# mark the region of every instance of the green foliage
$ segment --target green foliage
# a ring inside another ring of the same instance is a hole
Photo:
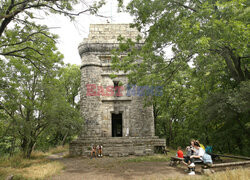
[[[1,114],[1,130],[0,134],[6,138],[12,138],[14,142],[11,146],[20,146],[25,156],[29,157],[37,142],[44,144],[48,137],[54,136],[53,132],[58,132],[63,133],[68,132],[64,140],[79,131],[81,127],[79,125],[82,121],[78,109],[76,108],[75,97],[79,93],[80,79],[79,67],[69,65],[62,69],[62,55],[57,51],[54,40],[49,37],[56,37],[47,32],[45,36],[37,33],[28,49],[23,48],[19,45],[20,48],[25,50],[17,52],[15,56],[6,57],[8,61],[1,60],[1,75],[0,79],[4,86],[0,91],[1,99],[0,98]],[[12,31],[8,31],[10,35],[20,30],[20,26],[16,26]],[[53,143],[49,141],[49,145],[55,145],[62,141],[58,137]],[[32,33],[34,29],[27,29],[23,28],[23,33]],[[7,149],[10,142],[4,145],[3,149]],[[6,47],[4,51],[11,51],[11,47]],[[38,52],[32,49],[39,49],[39,54]],[[25,59],[18,56],[25,56]],[[41,137],[47,137],[42,140]]]
[[[40,11],[46,14],[53,13],[62,14],[69,17],[73,20],[75,16],[85,13],[93,14],[97,15],[99,8],[104,4],[103,0],[95,2],[91,5],[84,3],[85,9],[76,12],[72,7],[81,1],[76,0],[64,1],[44,0],[40,1],[26,0],[17,0],[15,1],[1,1],[0,18],[0,152],[12,155],[19,149],[21,149],[25,157],[30,157],[31,152],[35,148],[46,150],[51,146],[67,143],[78,134],[82,127],[82,119],[79,112],[79,105],[77,99],[79,93],[80,83],[80,70],[78,66],[74,65],[68,65],[64,66],[62,62],[63,55],[57,51],[56,44],[57,35],[51,34],[48,27],[35,23],[36,16],[34,12]]]
[[[135,17],[132,26],[138,29],[146,42],[139,47],[135,42],[121,38],[120,50],[114,51],[113,68],[129,72],[128,78],[131,84],[163,87],[163,95],[159,97],[147,98],[147,104],[153,104],[156,130],[156,135],[166,138],[168,145],[175,147],[180,145],[184,147],[188,145],[191,138],[199,139],[204,145],[212,145],[215,151],[226,152],[245,155],[249,155],[249,105],[250,99],[249,95],[250,67],[250,53],[248,45],[250,35],[249,22],[249,4],[247,0],[211,1],[183,0],[179,1],[169,0],[132,0],[127,7],[127,11]],[[127,57],[120,58],[124,51],[128,53]],[[165,55],[171,50],[173,57]]]
[[[39,57],[34,57],[35,53],[37,55],[43,56],[43,52],[42,49],[46,51],[46,47],[52,48],[52,46],[47,46],[41,42],[39,47],[37,43],[42,38],[49,38],[53,41],[48,43],[53,44],[56,36],[48,33],[49,29],[48,27],[39,25],[36,21],[36,12],[41,15],[43,14],[48,15],[49,13],[60,14],[64,15],[74,20],[74,17],[83,14],[88,14],[97,15],[99,8],[105,4],[104,0],[97,1],[92,4],[82,3],[82,9],[77,12],[77,11],[73,9],[73,6],[82,1],[78,0],[58,1],[52,0],[41,0],[37,1],[31,0],[17,0],[13,1],[7,0],[9,1],[1,1],[0,14],[0,55],[6,58],[11,57],[17,57],[32,62],[34,66],[36,63],[33,61],[39,61]],[[29,55],[28,56],[23,54],[24,53],[33,51],[33,56]],[[35,42],[36,47],[32,46]],[[54,51],[56,49],[51,49]],[[42,64],[45,66],[47,64]],[[50,52],[48,48],[48,52]]]

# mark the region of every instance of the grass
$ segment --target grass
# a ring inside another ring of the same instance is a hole
[[[236,180],[234,179],[243,180],[248,180],[250,177],[250,169],[248,168],[242,169],[244,168],[240,168],[240,169],[229,170],[221,172],[216,173],[208,177],[212,180]]]
[[[250,168],[239,168],[237,169],[229,170],[213,173],[215,174],[206,175],[186,176],[179,176],[172,178],[168,179],[171,180],[180,180],[178,179],[187,180],[248,180],[250,176]],[[176,150],[170,149],[170,153],[169,151],[166,157],[166,155],[159,154],[151,156],[133,157],[130,158],[123,161],[124,162],[163,162],[170,161],[170,157],[176,155]],[[162,179],[166,179],[166,177],[163,177],[154,175],[147,178],[154,180]],[[236,159],[226,158],[221,158],[224,160],[234,160]],[[144,179],[144,178],[145,177],[141,178]]]
[[[60,146],[55,148],[54,148],[45,153],[38,151],[34,151],[30,159],[25,159],[20,155],[22,154],[17,154],[11,157],[6,157],[8,156],[2,157],[0,159],[0,179],[7,179],[5,178],[11,175],[14,175],[14,179],[23,179],[21,180],[28,179],[26,180],[35,179],[43,179],[57,173],[64,168],[62,164],[61,163],[56,161],[52,161],[47,158],[48,155],[64,152],[68,151],[68,146]]]
[[[69,145],[68,144],[64,146],[58,146],[55,148],[50,149],[48,152],[50,154],[55,154],[59,153],[68,152],[69,148]]]
[[[130,158],[125,160],[125,162],[161,162],[170,161],[170,159],[171,157],[176,155],[176,150],[170,149],[168,150],[171,151],[166,154],[168,155],[161,154],[157,154],[149,156],[145,156],[133,157]]]
[[[185,176],[177,177],[169,179],[170,180],[180,180],[178,179],[187,180],[249,180],[250,174],[250,168],[239,168],[237,169],[229,170],[218,172],[215,173],[210,175],[194,176]],[[154,179],[153,177],[152,179]]]
[[[4,179],[9,176],[12,175],[14,175],[14,179],[28,179],[26,180],[33,179],[43,179],[48,177],[59,172],[62,168],[63,170],[63,166],[61,163],[54,161],[48,161],[50,162],[46,162],[37,164],[33,163],[28,167],[21,168],[5,167],[0,169],[0,179]]]
[[[60,172],[64,167],[60,162],[56,161],[52,161],[47,158],[48,155],[65,152],[68,151],[68,147],[63,147],[59,146],[59,147],[52,149],[45,153],[37,151],[35,151],[30,159],[23,159],[21,155],[17,154],[12,157],[4,157],[0,158],[0,179],[7,179],[5,178],[11,175],[14,175],[14,180],[18,180],[47,179],[51,176]],[[246,168],[240,168],[232,170],[228,170],[214,173],[215,174],[207,175],[185,176],[185,175],[173,177],[171,180],[177,180],[181,179],[186,180],[235,180],[248,180],[250,176],[250,167]],[[105,162],[105,166],[107,170],[111,169],[116,166],[120,166],[122,170],[122,168],[127,168],[126,162],[162,162],[169,162],[171,156],[175,156],[177,150],[170,150],[170,151],[167,155],[157,154],[153,156],[129,157],[122,159],[118,158],[109,160]],[[90,160],[86,159],[86,162],[96,166],[96,168],[104,168],[101,159],[94,159]],[[163,175],[157,175],[153,174],[148,176],[146,179],[168,179]],[[138,179],[145,179],[145,177],[143,175],[142,177],[138,177]]]
[[[163,162],[168,161],[170,160],[170,156],[163,155],[159,154],[155,155],[149,156],[146,156],[132,157],[128,159],[124,160],[124,162]]]

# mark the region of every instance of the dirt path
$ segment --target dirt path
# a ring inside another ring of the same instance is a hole
[[[99,158],[94,158],[92,159],[79,157],[77,158],[65,158],[54,156],[49,158],[62,162],[65,166],[65,169],[58,175],[54,176],[48,179],[57,180],[89,180],[87,179],[96,180],[106,180],[114,179],[118,180],[123,179],[129,180],[136,179],[136,180],[141,179],[157,179],[176,178],[180,176],[184,176],[188,175],[184,171],[184,167],[177,167],[179,168],[169,166],[169,162],[129,162],[125,161],[129,158],[111,158],[107,157]]]

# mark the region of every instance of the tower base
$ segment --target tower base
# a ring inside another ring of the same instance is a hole
[[[160,139],[156,136],[152,137],[97,137],[81,138],[71,142],[70,145],[69,151],[71,156],[89,156],[91,151],[91,147],[94,145],[102,145],[103,147],[103,155],[105,156],[118,157],[132,155],[136,155],[140,156],[147,155],[152,155],[157,147],[165,147],[166,143],[165,139]]]

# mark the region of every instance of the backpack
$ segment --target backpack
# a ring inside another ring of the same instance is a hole
[[[209,154],[205,153],[202,157],[203,162],[206,164],[210,163],[211,165],[213,163],[212,160],[211,156]]]
[[[206,146],[205,151],[206,153],[211,154],[212,154],[212,146]]]

